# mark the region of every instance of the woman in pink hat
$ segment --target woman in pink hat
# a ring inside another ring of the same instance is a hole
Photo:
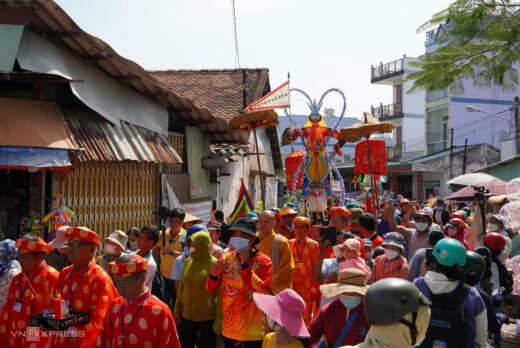
[[[304,301],[293,289],[285,289],[275,296],[254,293],[253,298],[257,306],[265,315],[269,326],[274,332],[267,334],[264,338],[262,348],[273,348],[277,347],[292,348],[303,348],[310,347],[308,339],[310,335],[305,325],[302,314],[306,311],[306,306]]]

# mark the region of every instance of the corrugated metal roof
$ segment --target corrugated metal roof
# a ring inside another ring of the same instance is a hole
[[[414,164],[417,163],[421,163],[436,159],[450,154],[451,150],[449,149],[437,153],[422,157],[408,161],[408,163]],[[453,154],[463,151],[464,151],[464,147],[454,147],[453,150]],[[472,147],[473,146],[468,146],[468,149]]]
[[[81,152],[79,160],[84,162],[97,161],[103,162],[110,161],[125,161],[148,162],[176,164],[182,163],[182,160],[168,141],[166,137],[140,127],[138,127],[126,122],[121,122],[121,127],[112,124],[94,112],[90,111],[83,111],[67,108],[62,108],[62,111],[71,131],[80,147],[85,150]]]

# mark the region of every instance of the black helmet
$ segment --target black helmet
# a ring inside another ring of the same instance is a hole
[[[464,282],[471,286],[475,286],[482,278],[486,269],[486,264],[484,258],[479,254],[473,251],[466,251],[466,265],[464,269]]]
[[[420,305],[431,305],[430,301],[410,282],[406,280],[398,278],[385,278],[374,283],[367,292],[364,299],[364,309],[366,318],[369,324],[374,325],[389,325],[397,322],[408,313],[417,311]]]
[[[410,330],[413,346],[416,342],[418,333],[416,325],[417,313],[420,306],[425,305],[431,305],[431,302],[409,281],[399,278],[386,278],[378,281],[369,288],[364,299],[364,311],[367,322],[371,325],[378,325],[387,326],[399,322],[407,326]],[[412,323],[403,318],[407,313],[412,313]]]

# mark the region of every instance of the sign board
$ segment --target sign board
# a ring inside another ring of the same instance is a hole
[[[203,220],[204,224],[208,223],[211,219],[211,214],[210,216],[212,205],[212,201],[203,201],[205,202],[193,203],[189,203],[183,204],[183,207],[185,211],[198,217]]]

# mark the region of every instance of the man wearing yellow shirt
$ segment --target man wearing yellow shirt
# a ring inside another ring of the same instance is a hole
[[[172,309],[174,306],[176,298],[176,293],[175,284],[171,277],[174,263],[177,257],[181,256],[183,253],[183,248],[179,240],[180,236],[186,231],[182,228],[185,216],[185,213],[183,209],[175,208],[169,214],[169,227],[165,232],[165,246],[162,245],[162,232],[157,244],[155,245],[154,250],[160,249],[160,270],[165,286],[165,292],[163,301]]]
[[[275,216],[273,211],[265,210],[259,213],[257,228],[260,241],[257,245],[257,248],[264,254],[270,257],[273,263],[273,274],[270,287],[272,294],[276,295],[280,292],[285,289],[291,288],[292,284],[292,279],[295,266],[290,246],[288,240],[284,237],[280,235],[276,235],[274,231],[275,225]],[[273,245],[275,241],[275,235],[279,242],[273,251]]]

